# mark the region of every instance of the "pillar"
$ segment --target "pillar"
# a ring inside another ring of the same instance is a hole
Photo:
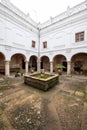
[[[9,61],[5,61],[5,76],[9,76],[10,74],[10,68],[9,64],[10,62]]]
[[[51,60],[50,65],[50,73],[53,73],[53,62]]]
[[[25,74],[28,74],[28,61],[25,61]]]
[[[40,72],[41,66],[41,62],[39,58],[37,61],[37,71]]]
[[[71,74],[71,61],[67,61],[67,75]]]

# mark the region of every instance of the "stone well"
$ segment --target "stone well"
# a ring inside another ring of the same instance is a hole
[[[46,79],[34,77],[36,75],[34,74],[30,75],[28,75],[24,76],[24,83],[29,85],[30,86],[40,89],[46,91],[50,88],[56,86],[54,85],[58,84],[59,80],[59,76],[55,74],[48,74],[52,77],[50,77]]]

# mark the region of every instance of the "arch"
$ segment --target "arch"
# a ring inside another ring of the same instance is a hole
[[[30,55],[29,60],[29,62],[32,57],[36,57],[36,60],[38,58],[37,55]]]
[[[25,55],[24,55],[20,53],[17,53],[11,56],[10,67],[10,72],[15,72],[17,70],[21,71],[25,70],[25,63],[26,59]]]
[[[49,58],[51,57],[45,54],[44,54],[40,56],[40,59],[45,56],[48,57],[49,61],[50,61],[51,58]]]
[[[49,57],[44,55],[45,56],[43,56],[40,58],[41,62],[41,69],[44,69],[46,71],[50,71],[50,62]]]
[[[50,58],[46,55],[42,55],[40,58],[40,61],[43,57],[47,57],[49,60],[50,62]]]
[[[68,57],[67,54],[63,52],[58,53],[58,52],[54,54],[51,56],[52,62],[56,56],[61,55],[59,56],[64,56],[66,59],[67,61]]]
[[[0,54],[0,74],[5,74],[5,56],[1,51]]]
[[[12,55],[11,58],[12,60],[12,57],[18,55],[23,56],[24,60],[26,60],[26,56],[24,54],[20,53],[16,53]]]
[[[53,69],[56,73],[56,65],[58,64],[60,64],[66,67],[62,70],[66,72],[67,70],[67,60],[65,56],[61,54],[57,54],[59,55],[55,55],[53,58],[53,66],[54,68]]]
[[[80,73],[78,74],[83,73],[81,72],[85,69],[87,69],[87,53],[81,52],[75,54],[71,57],[71,61],[72,65],[71,63],[71,69],[73,73]]]
[[[0,53],[0,57],[1,55],[4,59],[5,60],[6,59],[5,55],[1,52]]]
[[[37,71],[37,56],[33,55],[32,55],[29,60],[29,69],[32,68],[36,71]]]

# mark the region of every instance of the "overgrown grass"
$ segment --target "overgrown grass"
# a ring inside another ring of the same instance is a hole
[[[3,86],[0,86],[0,92],[2,92],[9,89],[10,87],[7,85]]]
[[[52,77],[52,75],[44,74],[35,74],[37,75],[33,75],[33,77],[45,79]]]

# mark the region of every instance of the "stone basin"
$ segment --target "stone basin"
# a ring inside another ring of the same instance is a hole
[[[27,75],[24,76],[24,83],[30,85],[28,86],[32,86],[32,87],[40,89],[46,91],[50,88],[54,87],[57,83],[58,85],[59,80],[59,76],[55,74],[47,74],[51,76],[47,78],[46,79],[42,78],[40,78],[34,76],[38,73],[35,74]]]

